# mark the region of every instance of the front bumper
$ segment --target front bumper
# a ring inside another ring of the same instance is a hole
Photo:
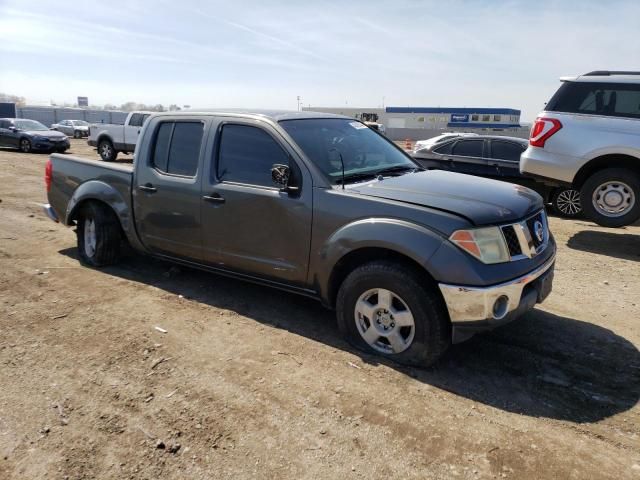
[[[454,342],[462,341],[478,331],[487,330],[514,320],[524,313],[543,301],[550,293],[553,281],[555,258],[555,254],[542,265],[525,275],[505,283],[487,287],[473,287],[445,284],[439,284],[452,323],[454,335]]]
[[[70,148],[70,144],[69,140],[57,141],[51,141],[47,139],[34,139],[32,142],[32,149],[39,151],[65,150]]]

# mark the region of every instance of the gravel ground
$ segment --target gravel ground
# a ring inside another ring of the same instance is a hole
[[[453,347],[443,360],[429,370],[409,369],[354,351],[339,336],[332,313],[311,300],[130,254],[121,265],[100,270],[79,266],[73,231],[45,219],[39,205],[45,201],[43,174],[46,156],[0,149],[0,479],[247,478],[309,479],[326,478],[564,478],[640,479],[640,326],[640,225],[614,230],[599,228],[587,221],[550,218],[559,247],[554,291],[542,306],[510,325]],[[98,157],[82,140],[72,140],[72,153]]]

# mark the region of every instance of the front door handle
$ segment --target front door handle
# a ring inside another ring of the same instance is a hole
[[[145,192],[151,193],[155,193],[157,190],[152,184],[148,183],[147,184],[138,186],[139,189]]]
[[[225,203],[225,198],[218,194],[219,193],[215,193],[211,195],[206,195],[202,198],[206,201],[214,203]]]

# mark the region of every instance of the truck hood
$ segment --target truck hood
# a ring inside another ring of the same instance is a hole
[[[349,191],[363,195],[408,203],[450,212],[466,218],[476,225],[498,224],[518,220],[541,209],[543,205],[542,198],[535,192],[525,187],[500,181],[451,172],[433,170],[406,174],[398,177],[390,177],[370,182],[348,186]]]

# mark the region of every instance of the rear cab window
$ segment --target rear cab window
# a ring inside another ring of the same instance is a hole
[[[568,113],[586,114],[640,119],[640,84],[624,84],[593,82],[570,82],[564,82],[548,103],[545,109],[549,111]]]
[[[156,131],[153,146],[153,152],[151,158],[152,165],[159,173],[187,177],[195,177],[197,171],[202,143],[204,128],[203,122],[198,121],[161,122]]]

